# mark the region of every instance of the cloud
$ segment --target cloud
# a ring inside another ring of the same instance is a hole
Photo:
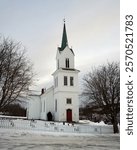
[[[119,60],[119,49],[120,39],[119,35],[120,31],[120,4],[119,0],[103,0],[99,1],[91,0],[60,0],[56,1],[52,0],[38,0],[20,1],[16,0],[12,1],[6,0],[4,1],[0,1],[0,18],[1,22],[0,24],[1,34],[12,38],[22,42],[28,50],[28,55],[31,60],[34,64],[35,71],[39,80],[37,83],[37,87],[41,88],[43,85],[47,85],[52,82],[52,78],[51,74],[55,71],[56,67],[55,61],[57,46],[60,46],[62,36],[63,24],[63,18],[66,17],[66,24],[67,32],[68,36],[69,46],[73,48],[75,55],[76,66],[83,74],[91,67],[95,65],[100,65],[108,60],[113,61]]]

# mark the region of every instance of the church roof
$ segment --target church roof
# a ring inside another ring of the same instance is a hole
[[[61,68],[62,70],[66,70],[75,71],[79,71],[79,70],[71,68]]]
[[[63,31],[62,40],[61,47],[58,47],[59,51],[63,51],[66,47],[67,45],[68,47],[68,42],[66,28],[65,22],[64,20],[64,24]],[[74,54],[73,50],[71,49],[70,49],[73,54]]]
[[[64,50],[65,47],[68,46],[68,43],[66,29],[65,23],[64,21],[63,33],[62,37],[61,50]]]

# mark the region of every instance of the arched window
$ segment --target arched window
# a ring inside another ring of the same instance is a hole
[[[66,58],[65,62],[66,66],[66,68],[69,68],[69,58]]]

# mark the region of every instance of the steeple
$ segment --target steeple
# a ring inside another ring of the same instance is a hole
[[[64,50],[65,47],[68,46],[67,34],[66,31],[65,20],[64,18],[64,23],[63,32],[62,39],[61,48],[59,49]]]

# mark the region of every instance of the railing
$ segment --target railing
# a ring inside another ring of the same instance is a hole
[[[53,132],[57,132],[74,133],[86,133],[93,134],[91,133],[98,134],[106,134],[113,133],[113,131],[112,126],[108,125],[110,126],[91,125],[73,124],[63,123],[51,122],[36,120],[16,119],[4,118],[0,118],[0,128],[18,129],[29,130],[46,131]]]

